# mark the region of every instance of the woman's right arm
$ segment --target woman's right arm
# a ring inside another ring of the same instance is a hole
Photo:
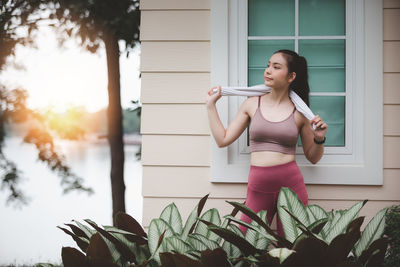
[[[242,104],[237,113],[235,117],[226,129],[224,127],[219,117],[216,107],[216,103],[221,96],[221,86],[213,87],[209,90],[207,95],[206,104],[208,115],[209,125],[213,136],[216,142],[219,147],[224,147],[229,145],[235,141],[241,134],[245,130],[248,125],[250,118],[247,111],[248,102],[247,100]],[[216,87],[219,91],[213,95],[212,92]]]

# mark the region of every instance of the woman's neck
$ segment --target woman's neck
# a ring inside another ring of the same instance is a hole
[[[277,106],[288,101],[290,101],[289,96],[289,89],[279,89],[271,88],[270,97],[271,104],[274,106]]]

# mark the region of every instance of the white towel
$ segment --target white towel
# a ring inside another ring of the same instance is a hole
[[[224,96],[260,96],[266,94],[272,89],[263,84],[259,84],[261,85],[257,85],[250,87],[221,87],[221,95]],[[299,96],[295,92],[291,90],[289,96],[298,111],[304,115],[307,119],[311,121],[315,116],[311,110]],[[213,93],[217,93],[217,89],[213,89]],[[316,125],[313,125],[314,130]]]

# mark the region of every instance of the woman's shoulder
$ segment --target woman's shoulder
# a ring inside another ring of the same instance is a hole
[[[296,123],[297,124],[300,126],[302,126],[308,122],[308,119],[300,112],[296,109],[295,110],[294,115]]]
[[[252,97],[247,97],[243,102],[241,106],[241,109],[250,116],[250,114],[253,114],[257,108],[258,104],[258,96],[250,96]]]

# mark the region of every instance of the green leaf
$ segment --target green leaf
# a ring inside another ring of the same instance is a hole
[[[158,263],[160,263],[160,259],[159,254],[161,252],[167,251],[165,242],[162,242],[164,240],[161,240],[161,246],[159,248],[159,240],[162,234],[164,233],[164,238],[171,237],[174,233],[174,232],[170,225],[162,219],[157,218],[159,219],[153,219],[150,223],[148,233],[148,243],[150,252]]]
[[[257,252],[257,248],[256,248],[246,240],[243,238],[237,235],[233,232],[227,229],[222,228],[215,225],[209,225],[208,228],[215,233],[220,236],[227,241],[238,247],[245,256],[252,255],[256,253]]]
[[[280,192],[278,198],[278,202],[277,206],[279,217],[282,223],[285,234],[286,239],[291,242],[294,242],[301,232],[297,225],[296,221],[285,211],[284,211],[282,207],[285,207],[294,215],[305,225],[309,225],[310,221],[307,211],[304,205],[298,198],[296,193],[289,188],[283,187]]]
[[[263,228],[265,229],[267,233],[276,239],[281,246],[287,247],[291,247],[292,243],[283,238],[275,233],[268,225],[264,220],[259,217],[256,213],[242,203],[226,201],[233,206],[253,220]]]
[[[231,224],[227,227],[229,228],[236,234],[241,237],[243,238],[245,237],[243,233],[236,225]]]
[[[218,243],[212,240],[211,240],[200,234],[192,233],[194,234],[190,234],[187,238],[187,241],[195,248],[201,251],[207,249],[213,250],[219,247],[220,247]]]
[[[162,219],[168,223],[172,228],[176,234],[181,234],[182,232],[182,219],[180,214],[175,204],[176,203],[172,203],[165,207],[160,216],[160,219]]]
[[[126,231],[110,226],[103,226],[105,230],[106,230],[110,233],[121,234],[125,236],[130,242],[136,243],[139,245],[147,245],[147,241],[143,236],[139,236],[131,232]],[[147,238],[147,235],[146,236]]]
[[[226,252],[229,258],[237,258],[241,256],[242,254],[239,248],[231,243],[227,241],[224,241],[222,245],[222,249]]]
[[[258,249],[263,250],[265,250],[268,246],[270,244],[271,240],[276,241],[278,241],[276,239],[268,234],[265,229],[258,224],[254,221],[251,221],[250,225],[254,227],[257,230],[254,230],[250,228],[247,230],[245,238]],[[257,214],[262,220],[267,221],[267,212],[266,210],[262,210],[257,213]]]
[[[271,250],[267,253],[273,257],[278,258],[280,263],[281,263],[293,253],[296,251],[285,248],[276,248]]]
[[[202,222],[200,221],[206,221],[218,226],[221,224],[221,221],[219,213],[217,209],[213,208],[205,212],[200,218],[201,219],[198,223],[194,232],[202,235],[211,240],[216,241],[218,244],[220,240],[220,237],[208,229],[206,225]]]
[[[189,244],[182,240],[180,237],[176,236],[170,236],[172,237],[165,238],[165,239],[167,246],[167,250],[169,251],[173,251],[177,253],[185,253],[193,249],[193,247]]]
[[[362,207],[366,204],[367,200],[365,200],[359,202],[352,206],[349,210],[342,212],[343,213],[337,221],[336,223],[332,223],[331,229],[329,231],[327,235],[326,240],[328,244],[337,236],[340,234],[344,233],[349,223],[355,219],[358,215],[359,212]]]
[[[314,222],[328,217],[328,215],[326,211],[322,208],[320,206],[313,204],[315,205],[307,205],[306,208],[308,214],[309,220],[310,218],[310,223],[314,223]]]
[[[367,249],[370,245],[374,241],[381,237],[383,235],[385,227],[385,217],[387,210],[387,208],[385,208],[381,210],[373,217],[365,228],[358,243],[356,244],[354,249],[354,253],[356,257],[360,257],[363,251]]]
[[[207,195],[202,198],[191,213],[189,215],[182,232],[182,235],[181,235],[183,239],[187,239],[185,238],[194,231],[197,220],[197,219],[200,215],[202,210],[209,195],[208,193]]]
[[[88,237],[90,239],[92,235],[96,233],[98,231],[89,228],[89,227],[86,226],[80,223],[79,221],[73,220],[78,226]]]

